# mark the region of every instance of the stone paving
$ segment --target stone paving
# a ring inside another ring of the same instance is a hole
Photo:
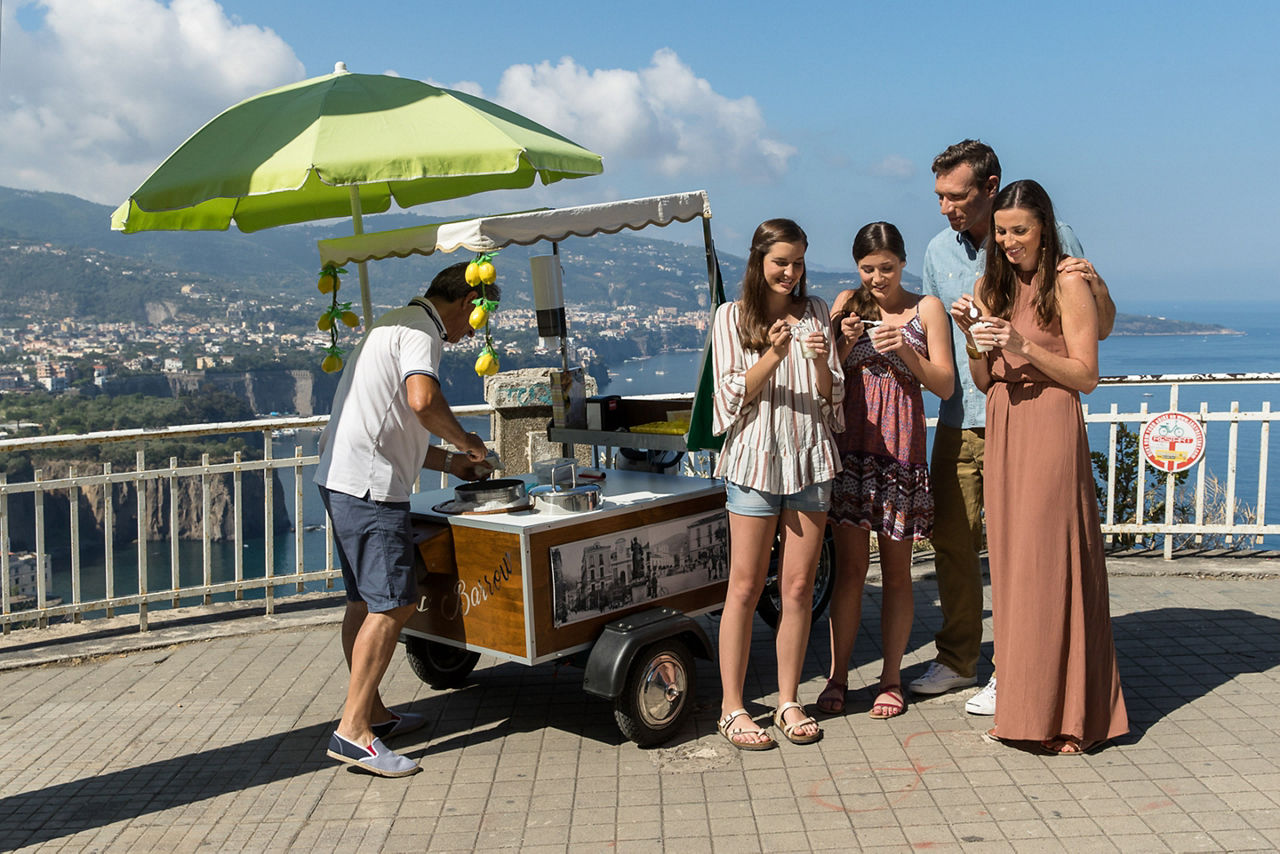
[[[173,636],[158,615],[148,643],[178,642],[138,651],[138,634],[113,637],[98,626],[80,628],[92,645],[70,638],[35,646],[31,629],[13,633],[0,644],[0,849],[55,851],[312,851],[741,852],[839,849],[865,851],[1237,851],[1280,848],[1280,561],[1264,558],[1110,561],[1113,622],[1133,732],[1104,750],[1084,757],[1047,757],[984,742],[979,735],[991,722],[962,711],[969,690],[913,702],[904,716],[881,723],[866,716],[879,666],[879,587],[870,585],[847,715],[822,718],[826,736],[819,744],[752,753],[735,752],[715,732],[719,680],[710,662],[699,664],[696,713],[668,745],[645,751],[622,739],[609,704],[584,694],[578,669],[482,661],[464,689],[436,692],[419,681],[398,654],[383,685],[389,703],[427,714],[431,725],[393,744],[422,762],[424,772],[401,781],[375,778],[336,764],[323,754],[346,686],[333,599],[293,614],[183,624]],[[916,566],[916,622],[908,652],[908,679],[924,669],[938,617],[931,563]],[[748,693],[762,719],[776,701],[769,630],[757,621]],[[825,619],[815,626],[801,697],[812,703],[824,681]],[[34,665],[52,654],[66,660]]]

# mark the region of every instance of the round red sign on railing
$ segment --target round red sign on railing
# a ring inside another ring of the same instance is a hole
[[[1205,449],[1205,435],[1201,423],[1185,413],[1170,411],[1154,415],[1145,425],[1141,434],[1141,449],[1148,462],[1159,470],[1167,472],[1180,472],[1189,469],[1201,459]]]

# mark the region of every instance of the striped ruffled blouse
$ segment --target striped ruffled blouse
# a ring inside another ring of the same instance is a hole
[[[744,404],[745,374],[759,359],[761,354],[744,349],[738,329],[739,305],[736,301],[722,305],[715,314],[713,330],[713,368],[715,377],[713,433],[726,435],[723,450],[719,455],[715,475],[738,485],[784,495],[796,493],[813,484],[833,479],[840,469],[833,433],[843,432],[843,373],[832,345],[827,356],[833,379],[830,402],[817,393],[813,362],[801,356],[799,341],[793,340],[792,349],[757,396]],[[826,335],[830,344],[831,333],[828,309],[823,299],[809,296],[805,317]]]

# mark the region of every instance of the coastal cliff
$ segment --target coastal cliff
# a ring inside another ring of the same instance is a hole
[[[104,387],[105,392],[112,395],[141,394],[160,397],[174,397],[183,393],[191,393],[208,386],[230,393],[247,402],[254,413],[261,414],[276,412],[295,413],[301,416],[326,414],[330,411],[339,376],[304,370],[281,369],[238,372],[187,371],[117,377],[108,381]]]

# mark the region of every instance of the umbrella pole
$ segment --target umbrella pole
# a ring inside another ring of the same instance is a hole
[[[357,263],[361,290],[361,298],[365,332],[371,329],[373,320],[366,261]],[[355,235],[360,235],[364,233],[362,218],[362,207],[359,195],[359,186],[354,184],[349,187],[353,222],[353,230]]]

